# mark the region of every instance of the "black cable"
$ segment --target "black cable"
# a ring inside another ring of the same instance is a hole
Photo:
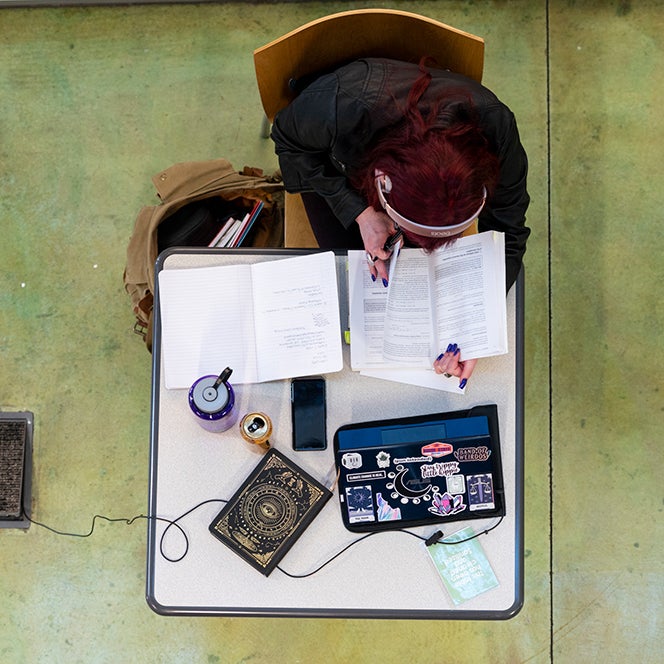
[[[112,518],[99,514],[95,514],[92,519],[90,530],[86,533],[75,533],[62,531],[35,520],[26,514],[24,512],[24,517],[32,524],[40,527],[61,536],[84,538],[90,537],[93,533],[95,529],[97,519],[104,520],[111,523],[118,522],[123,522],[127,525],[132,525],[136,520],[143,519],[150,519],[152,518],[159,519],[159,517],[149,517],[143,514],[135,516],[131,518]]]
[[[276,568],[288,577],[297,579],[298,578],[307,578],[317,573],[350,548],[362,541],[377,534],[375,531],[366,535],[348,544],[331,558],[317,568],[310,572],[303,574],[296,574],[290,573],[283,569],[282,567],[278,566]]]
[[[174,519],[140,514],[130,518],[111,518],[103,515],[95,514],[92,519],[90,530],[86,533],[73,533],[59,530],[33,519],[24,513],[24,517],[31,523],[61,536],[84,538],[90,537],[94,532],[97,519],[104,520],[111,523],[122,522],[129,526],[140,519],[166,522],[168,524],[162,533],[160,539],[159,550],[162,557],[169,562],[176,563],[184,559],[189,552],[189,538],[178,522],[196,510],[205,505],[217,502],[227,503],[226,499],[208,499],[197,504]],[[438,531],[428,538],[408,530],[402,529],[371,532],[351,542],[314,570],[304,574],[296,574],[288,572],[280,566],[276,568],[287,576],[296,579],[310,577],[317,573],[352,547],[373,536],[388,532],[397,532],[409,535],[425,542],[427,546],[442,545],[458,545],[472,540],[482,535],[486,535],[500,525],[504,517],[502,515],[498,522],[491,527],[478,532],[469,537],[456,541],[445,541],[443,531]],[[172,526],[176,527],[180,532],[185,542],[184,551],[178,558],[172,558],[167,556],[164,550],[164,539]]]
[[[276,568],[290,578],[306,578],[312,576],[320,571],[329,564],[352,547],[369,538],[376,535],[387,532],[397,532],[409,535],[425,542],[427,546],[438,545],[447,545],[451,546],[461,544],[472,540],[482,535],[487,534],[499,526],[504,518],[502,515],[498,522],[491,527],[476,533],[469,537],[456,541],[446,541],[442,539],[444,536],[442,531],[438,531],[428,538],[417,534],[411,531],[403,529],[399,529],[388,531],[373,532],[363,536],[347,545],[325,562],[310,572],[303,574],[297,574],[289,573],[280,566]]]
[[[451,541],[446,541],[441,538],[445,536],[441,531],[437,531],[434,535],[426,540],[428,546],[437,544],[450,545],[450,546],[464,543],[473,540],[482,535],[486,535],[487,534],[496,528],[502,523],[504,516],[501,516],[496,524],[461,540]],[[440,538],[436,537],[440,533]]]
[[[187,555],[189,548],[189,540],[181,526],[177,522],[204,505],[216,502],[228,503],[228,501],[224,499],[209,499],[199,503],[173,520],[169,520],[158,517],[154,518],[158,520],[168,521],[168,525],[164,530],[160,538],[160,553],[167,561],[175,563],[180,562]],[[185,542],[185,550],[179,558],[169,558],[164,551],[164,539],[169,529],[174,525],[177,527],[183,535]]]
[[[168,524],[162,533],[159,546],[160,552],[163,558],[170,562],[176,563],[181,561],[187,555],[189,548],[189,539],[183,528],[179,525],[179,521],[197,509],[207,504],[215,502],[228,502],[224,499],[209,499],[198,504],[174,519],[156,516],[150,516],[142,514],[129,518],[113,518],[98,514],[93,515],[90,530],[86,533],[77,533],[62,531],[33,519],[23,511],[23,515],[30,523],[45,529],[57,535],[70,537],[85,538],[90,537],[93,533],[95,529],[97,519],[106,521],[112,523],[122,522],[129,526],[138,520],[142,519],[150,521],[161,521]],[[169,530],[173,525],[180,531],[185,543],[184,551],[181,556],[174,558],[169,557],[164,550],[164,540]]]

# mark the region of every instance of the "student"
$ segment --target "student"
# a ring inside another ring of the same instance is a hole
[[[456,238],[477,219],[479,231],[494,230],[505,232],[507,290],[518,276],[530,230],[524,225],[529,199],[526,186],[527,160],[512,112],[488,89],[464,76],[441,69],[386,59],[367,58],[342,66],[334,72],[323,74],[304,87],[292,103],[277,114],[271,131],[287,191],[301,193],[316,239],[322,248],[365,248],[371,274],[387,285],[388,238],[400,228],[406,244],[432,250]],[[449,348],[433,363],[436,371],[468,379],[476,361],[459,362],[459,348]]]

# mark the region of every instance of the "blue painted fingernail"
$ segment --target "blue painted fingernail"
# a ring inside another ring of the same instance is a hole
[[[445,353],[441,353],[436,359],[435,361],[439,361],[443,358],[444,354]]]
[[[456,355],[460,354],[460,349],[461,348],[457,347],[454,352],[454,355]]]
[[[376,280],[376,276],[372,274],[371,273],[371,278],[374,283]]]
[[[460,383],[459,385],[459,389],[463,389],[466,385],[467,383],[467,379],[464,378]]]
[[[453,344],[451,350],[455,355],[458,348],[457,344]]]
[[[451,352],[452,350],[453,344],[449,344],[445,352]]]
[[[385,288],[386,287],[388,286],[388,282],[386,278],[385,280],[383,277],[382,282]]]

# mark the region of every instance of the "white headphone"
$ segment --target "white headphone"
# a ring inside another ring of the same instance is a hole
[[[390,178],[383,171],[375,170],[375,181],[379,199],[388,216],[402,229],[426,237],[447,237],[459,234],[471,226],[479,215],[485,205],[487,194],[486,188],[483,186],[483,195],[482,202],[477,211],[466,220],[454,225],[442,226],[429,226],[420,224],[406,218],[399,214],[395,209],[390,206],[385,197],[385,194],[389,194],[392,189],[392,184]]]

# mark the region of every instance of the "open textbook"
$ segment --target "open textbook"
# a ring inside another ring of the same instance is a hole
[[[505,286],[504,234],[491,231],[459,238],[451,245],[427,254],[421,249],[406,248],[394,253],[390,264],[389,287],[385,288],[380,281],[372,282],[363,251],[349,251],[349,290],[351,367],[364,373],[384,378],[455,391],[453,378],[446,386],[443,376],[437,376],[432,369],[433,360],[453,342],[460,347],[462,360],[502,354],[507,352],[507,332]]]
[[[159,300],[162,328],[163,362],[166,388],[189,388],[201,376],[218,373],[227,366],[233,369],[231,382],[236,384],[261,382],[305,375],[341,371],[343,364],[335,256],[331,251],[250,264],[161,270],[159,274]]]

